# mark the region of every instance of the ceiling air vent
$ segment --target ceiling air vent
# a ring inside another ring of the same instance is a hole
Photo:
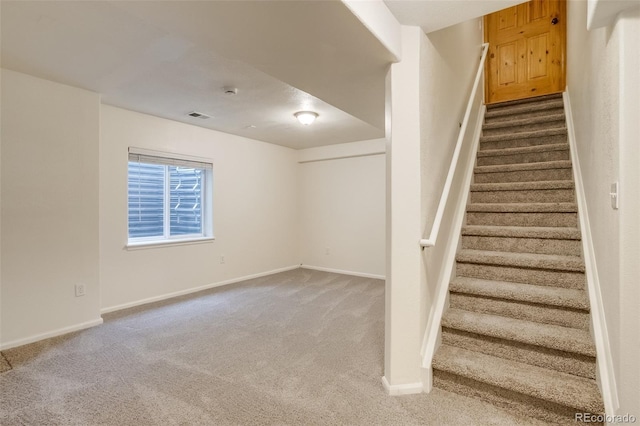
[[[194,118],[207,119],[211,118],[210,116],[200,112],[194,111],[191,112],[187,114],[187,115]]]

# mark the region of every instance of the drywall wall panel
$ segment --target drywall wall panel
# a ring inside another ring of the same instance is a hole
[[[390,393],[400,389],[414,393],[422,391],[422,379],[419,353],[421,342],[420,320],[425,308],[421,295],[423,290],[421,257],[419,247],[421,215],[420,183],[420,47],[422,32],[418,27],[402,26],[402,61],[392,65],[387,78],[387,121],[386,176],[387,182],[386,247],[387,257],[385,303],[385,365],[383,382]]]
[[[295,150],[104,105],[101,109],[100,176],[100,251],[102,298],[101,307],[108,310],[239,278],[299,265],[297,233],[297,158]],[[132,250],[127,250],[127,154],[129,146],[210,159],[213,163],[213,232],[215,240],[203,243]]]
[[[640,133],[640,59],[640,7],[622,12],[619,23],[621,32],[620,105],[620,182],[621,194],[620,205],[620,308],[619,312],[620,324],[620,349],[619,368],[621,372],[618,384],[619,390],[620,413],[634,413],[636,418],[640,417],[640,347],[638,332],[640,325],[640,286],[638,282],[640,271],[640,194],[638,187],[640,180],[640,145],[637,140]]]
[[[568,2],[568,85],[573,113],[576,139],[598,272],[620,403],[619,413],[639,414],[637,403],[640,398],[640,374],[636,360],[640,353],[637,341],[638,320],[637,311],[638,296],[637,275],[637,260],[640,255],[638,243],[639,222],[637,181],[634,174],[638,164],[637,145],[638,89],[638,64],[640,18],[638,7],[627,10],[606,26],[587,31],[587,2]],[[613,182],[620,182],[620,210],[612,209],[609,193]]]
[[[480,59],[482,42],[481,19],[475,19],[421,36],[420,72],[420,112],[421,152],[423,225],[425,232],[425,239],[429,235],[436,213],[457,139]]]
[[[385,156],[381,153],[379,140],[353,144],[333,145],[322,148],[322,155],[318,156],[318,149],[313,149],[316,155],[312,157],[301,152],[300,157],[310,161],[299,164],[299,241],[301,263],[307,266],[373,276],[385,277]],[[347,145],[354,148],[346,151]],[[363,156],[358,156],[358,148]]]
[[[5,347],[26,343],[51,334],[99,322],[98,189],[99,95],[94,93],[3,69],[2,74],[2,232],[2,304],[1,309],[2,321],[1,344]],[[77,284],[85,285],[85,296],[76,297],[74,289]]]

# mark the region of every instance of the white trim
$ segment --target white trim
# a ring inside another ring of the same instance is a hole
[[[294,265],[264,272],[244,276],[227,280],[209,284],[197,287],[152,297],[109,307],[100,309],[101,314],[104,314],[120,310],[147,304],[156,302],[193,293],[217,287],[235,283],[278,273],[297,269],[301,266],[298,265]]]
[[[380,138],[346,143],[334,145],[329,145],[302,149],[298,151],[297,162],[300,164],[319,161],[341,159],[371,155],[383,155],[386,151],[386,139]]]
[[[382,155],[386,154],[386,150],[382,150],[384,151],[379,151],[367,153],[347,155],[337,156],[316,159],[304,160],[298,161],[299,164],[303,164],[316,162],[336,160],[342,159],[346,159],[362,157],[373,156],[378,155]]]
[[[613,415],[617,412],[619,405],[613,362],[605,317],[605,313],[601,294],[599,278],[589,221],[588,212],[577,148],[568,87],[563,94],[564,104],[571,158],[573,166],[573,173],[577,202],[585,265],[585,270],[591,315],[591,330],[596,348],[596,357],[598,376],[598,382],[604,402],[606,414]]]
[[[382,383],[385,390],[388,395],[393,396],[407,395],[414,394],[423,393],[423,383],[419,382],[397,385],[391,385],[388,381],[384,375],[382,378]]]
[[[144,148],[132,147],[128,147],[128,153],[130,154],[145,155],[164,158],[191,161],[201,163],[213,164],[213,160],[211,158],[201,157],[172,152],[168,152],[162,151],[152,150]]]
[[[489,44],[485,42],[482,46],[482,53],[470,96],[468,101],[453,155],[445,183],[443,189],[434,221],[428,238],[419,240],[420,247],[432,247],[436,245],[442,219],[449,195],[454,175],[457,167],[458,159],[466,133],[477,91],[482,79],[483,71]]]
[[[5,350],[21,346],[42,340],[54,337],[89,328],[103,324],[103,318],[99,318],[94,320],[58,329],[48,332],[31,336],[26,338],[19,339],[0,344],[0,350]]]
[[[436,292],[433,309],[426,328],[421,353],[423,357],[422,366],[425,370],[425,391],[430,393],[432,386],[432,372],[431,365],[439,342],[441,321],[443,316],[449,288],[449,283],[453,274],[458,245],[450,242],[446,252],[443,257],[444,261],[443,270],[436,285]],[[456,233],[451,237],[458,241],[467,206],[466,200],[468,199],[473,172],[473,168],[476,158],[486,109],[486,105],[481,105],[474,131],[473,142],[461,188],[462,194],[454,212],[453,229]]]
[[[168,246],[173,246],[188,245],[206,243],[215,241],[215,237],[193,237],[195,238],[183,239],[172,239],[154,240],[140,241],[130,242],[125,245],[126,250],[138,250],[143,249],[156,248]]]
[[[300,267],[304,269],[307,269],[334,273],[369,278],[384,280],[387,278],[383,275],[373,274],[369,273],[359,272],[330,268],[301,264]]]

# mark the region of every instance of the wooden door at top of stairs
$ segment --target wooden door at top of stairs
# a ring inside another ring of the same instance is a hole
[[[484,17],[485,41],[489,42],[489,50],[485,73],[485,99],[490,103],[526,98],[564,91],[565,83],[566,19],[566,0],[533,0],[528,2],[499,11]]]

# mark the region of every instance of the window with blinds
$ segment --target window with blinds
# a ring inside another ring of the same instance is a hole
[[[130,148],[128,167],[128,235],[130,243],[196,239],[212,236],[211,228],[210,195],[212,164],[205,162],[159,155],[155,153],[151,154]]]

